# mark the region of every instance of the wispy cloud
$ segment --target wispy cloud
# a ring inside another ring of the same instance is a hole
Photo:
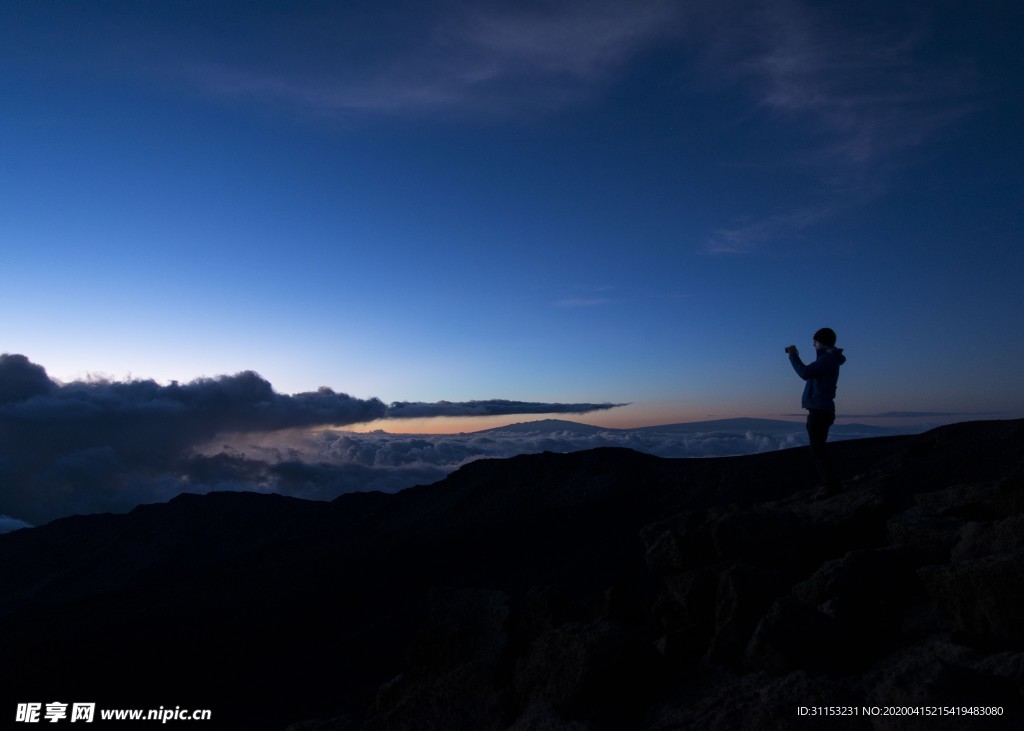
[[[566,288],[565,294],[551,303],[554,307],[567,308],[588,308],[604,306],[621,300],[621,291],[618,286],[609,284],[603,285],[580,285]]]
[[[717,14],[705,49],[707,74],[723,83],[735,83],[746,89],[756,109],[769,113],[781,128],[789,127],[803,138],[798,144],[778,154],[775,164],[803,170],[832,202],[816,211],[803,208],[724,226],[704,245],[708,253],[744,253],[756,250],[761,244],[793,235],[848,206],[868,201],[884,193],[891,175],[912,162],[905,153],[931,142],[972,111],[976,81],[968,65],[941,67],[922,58],[929,31],[926,19],[896,8],[882,15],[876,7],[870,19],[844,8],[795,1],[735,0],[720,10],[736,20],[725,24]]]
[[[582,308],[599,306],[607,304],[611,301],[607,298],[593,297],[567,297],[553,302],[556,307],[577,308]]]
[[[527,402],[495,399],[464,402],[450,402],[444,401],[431,403],[417,402],[394,402],[388,407],[386,418],[415,418],[449,416],[482,416],[561,413],[562,414],[580,414],[609,409],[626,404],[600,403],[555,403]]]
[[[855,167],[870,166],[897,150],[919,145],[970,110],[966,70],[942,70],[926,65],[919,56],[923,30],[902,28],[850,33],[841,17],[823,17],[806,6],[780,13],[779,22],[773,25],[769,48],[749,62],[750,73],[761,80],[760,103],[781,114],[811,116],[831,138],[818,151],[823,160]]]
[[[583,80],[601,78],[651,39],[664,33],[666,23],[677,15],[672,3],[664,2],[558,2],[551,2],[525,10],[523,5],[510,5],[483,10],[478,8],[456,23],[454,36],[457,44],[476,51],[468,55],[489,60],[489,67],[506,76],[530,72],[565,75]]]
[[[388,28],[374,29],[388,52],[379,49],[347,64],[336,64],[336,71],[311,73],[303,64],[283,63],[276,69],[202,59],[189,66],[194,82],[217,93],[292,104],[323,114],[392,113],[430,113],[553,108],[589,96],[636,54],[664,35],[680,14],[675,4],[658,0],[653,2],[546,2],[523,4],[494,2],[471,5],[441,6],[443,11],[420,20],[424,25],[415,32],[403,29],[404,44],[394,45]]]
[[[742,113],[776,126],[765,138],[787,137],[787,144],[760,148],[770,158],[760,163],[800,172],[828,200],[827,215],[883,194],[891,177],[911,161],[907,153],[930,143],[972,111],[977,81],[970,66],[953,58],[943,65],[927,55],[932,14],[947,12],[878,2],[854,8],[805,0],[539,0],[528,3],[486,0],[479,2],[411,3],[353,11],[345,4],[301,8],[276,24],[257,13],[245,32],[166,40],[165,71],[214,96],[263,104],[343,123],[371,123],[382,118],[451,120],[491,115],[507,118],[530,117],[594,100],[637,67],[633,62],[657,50],[662,93],[684,106],[696,89],[736,92],[746,101]],[[710,253],[745,253],[809,227],[806,206],[777,205],[767,213],[749,208],[722,222],[703,244]]]
[[[787,119],[805,121],[820,134],[817,145],[812,147],[810,159],[850,167],[872,166],[895,150],[918,146],[971,109],[972,78],[968,68],[940,68],[922,58],[922,48],[927,37],[926,21],[913,17],[888,17],[876,14],[871,24],[858,17],[854,23],[845,10],[791,0],[780,2],[741,3],[751,27],[740,30],[735,40],[746,44],[727,69],[734,75],[748,79],[755,103]]]
[[[849,418],[939,418],[947,418],[952,417],[963,418],[967,417],[990,418],[998,416],[1006,412],[945,412],[923,411],[892,411],[890,412],[859,414],[853,414],[843,415]]]
[[[705,251],[710,254],[744,254],[752,252],[764,244],[784,236],[792,236],[809,228],[829,215],[830,210],[824,207],[816,209],[807,208],[802,210],[778,214],[749,222],[740,222],[735,227],[722,228],[714,232],[706,243]]]

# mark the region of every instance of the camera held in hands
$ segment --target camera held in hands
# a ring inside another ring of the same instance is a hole
[[[794,345],[790,345],[785,348],[785,352],[788,354],[796,353],[797,351],[796,346]]]

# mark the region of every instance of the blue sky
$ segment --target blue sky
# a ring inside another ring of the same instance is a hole
[[[491,399],[632,404],[580,420],[620,427],[731,416],[773,417],[799,412],[800,385],[782,350],[791,341],[809,356],[813,331],[831,325],[848,355],[837,402],[840,414],[861,420],[882,412],[939,412],[932,420],[1024,416],[1022,315],[1022,71],[1017,44],[1024,26],[1018,3],[859,3],[854,18],[848,5],[792,2],[16,2],[0,0],[0,351],[24,354],[63,382],[96,374],[170,382],[254,369],[283,394],[330,388],[384,402]]]

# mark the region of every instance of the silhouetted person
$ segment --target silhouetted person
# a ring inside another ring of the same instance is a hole
[[[804,364],[795,345],[785,348],[795,372],[806,381],[802,397],[802,407],[808,411],[806,427],[809,438],[811,456],[823,487],[815,497],[823,497],[839,492],[839,483],[834,466],[826,446],[829,430],[835,419],[835,396],[840,367],[846,361],[842,348],[835,348],[836,334],[831,328],[822,328],[813,335],[813,345],[817,351],[814,363]]]

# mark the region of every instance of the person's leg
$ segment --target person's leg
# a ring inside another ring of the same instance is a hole
[[[816,469],[819,481],[827,492],[836,492],[839,488],[838,480],[835,471],[827,446],[827,439],[830,428],[834,421],[834,412],[822,410],[813,409],[808,411],[807,429],[809,440],[811,457]]]

